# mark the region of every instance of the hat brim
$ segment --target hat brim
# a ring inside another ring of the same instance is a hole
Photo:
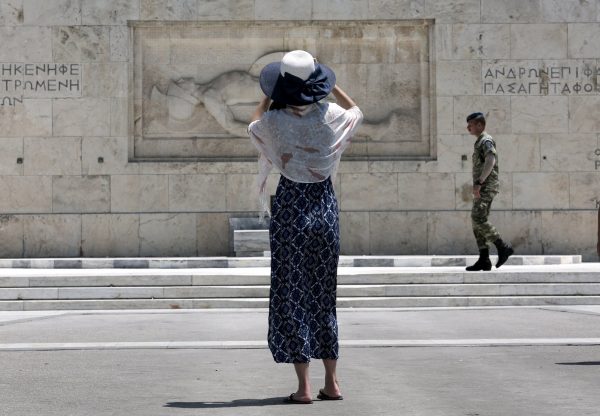
[[[284,81],[284,77],[282,77],[280,72],[281,62],[272,62],[264,67],[260,74],[259,80],[260,86],[264,94],[276,101],[292,105],[305,105],[320,101],[328,95],[334,87],[336,82],[335,74],[333,70],[324,64],[317,63],[316,68],[320,70],[327,80],[327,84],[321,95],[309,97],[292,96],[282,93],[283,89],[281,86]]]

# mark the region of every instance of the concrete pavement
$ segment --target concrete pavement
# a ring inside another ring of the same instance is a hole
[[[597,415],[600,404],[600,306],[577,307],[339,310],[342,350],[339,364],[340,382],[346,399],[342,402],[316,402],[310,406],[284,406],[280,399],[294,390],[295,379],[291,365],[274,364],[265,343],[266,310],[242,310],[2,312],[0,319],[0,415],[256,415],[329,414],[333,415],[504,416]],[[312,377],[315,397],[323,374],[320,363],[313,363]],[[76,350],[62,350],[67,343],[81,344]],[[3,349],[11,345],[20,351]],[[34,347],[44,343],[44,350]]]

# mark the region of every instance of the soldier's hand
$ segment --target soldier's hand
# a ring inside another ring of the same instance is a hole
[[[478,199],[480,198],[480,194],[481,186],[479,185],[474,185],[473,187],[473,191],[474,199]]]

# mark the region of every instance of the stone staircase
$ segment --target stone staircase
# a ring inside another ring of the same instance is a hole
[[[133,309],[241,308],[264,308],[268,306],[270,259],[265,257],[245,258],[214,258],[16,259],[0,260],[0,310]],[[465,272],[464,266],[475,261],[475,256],[341,256],[338,274],[338,307],[438,307],[600,304],[600,263],[581,263],[581,256],[514,256],[500,269],[487,272]]]

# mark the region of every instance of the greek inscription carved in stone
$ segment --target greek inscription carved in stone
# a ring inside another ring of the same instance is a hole
[[[22,104],[24,98],[35,98],[76,97],[81,96],[81,65],[76,63],[1,63],[0,68],[0,105],[11,106]]]

